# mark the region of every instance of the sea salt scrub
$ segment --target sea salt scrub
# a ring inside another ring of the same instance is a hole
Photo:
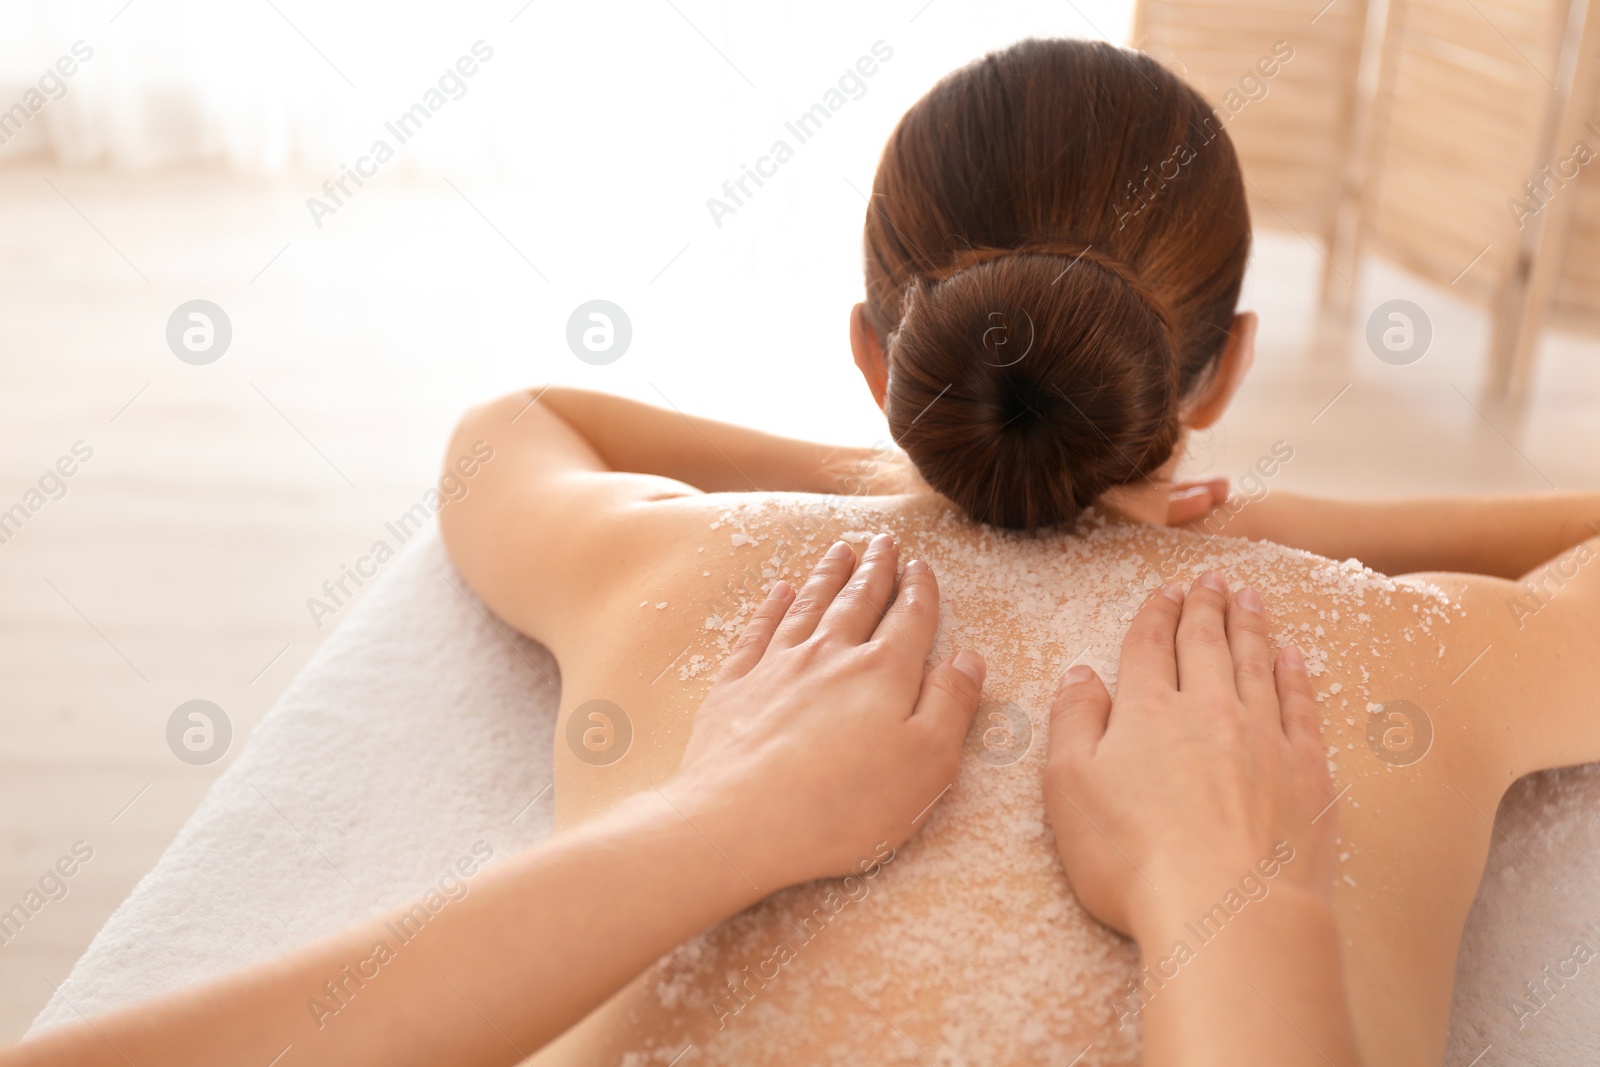
[[[1115,692],[1121,641],[1136,610],[1167,579],[1187,584],[1211,568],[1258,589],[1276,627],[1275,645],[1299,644],[1318,693],[1329,766],[1342,785],[1385,768],[1366,751],[1366,719],[1395,694],[1369,691],[1369,665],[1388,657],[1442,654],[1446,629],[1459,610],[1434,586],[1388,579],[1352,561],[1336,562],[1275,546],[1130,524],[1091,511],[1071,530],[1032,536],[979,528],[933,502],[885,527],[886,504],[868,500],[751,496],[726,506],[709,526],[732,545],[732,569],[716,570],[696,641],[672,672],[682,682],[715,671],[774,580],[801,581],[830,545],[841,538],[861,547],[880,531],[902,540],[902,560],[928,560],[941,590],[941,624],[933,659],[967,647],[983,654],[990,673],[957,781],[902,849],[864,857],[860,875],[788,889],[666,955],[645,975],[620,1026],[630,1034],[618,1061],[630,1067],[666,1067],[694,1045],[688,1064],[922,1064],[981,1067],[1015,1064],[1137,1064],[1141,1000],[1136,947],[1086,915],[1068,888],[1047,822],[1042,786],[1050,704],[1060,673],[1073,662],[1092,666]],[[686,564],[701,569],[712,557],[698,554]]]

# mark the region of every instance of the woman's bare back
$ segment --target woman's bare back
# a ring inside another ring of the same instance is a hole
[[[1479,710],[1451,682],[1475,656],[1473,621],[1439,589],[1286,549],[1092,517],[1072,533],[1025,538],[972,525],[934,496],[828,498],[789,494],[696,495],[657,503],[632,535],[650,557],[576,625],[547,637],[562,667],[564,692],[555,763],[558,822],[566,827],[673,773],[694,711],[743,620],[773,580],[800,577],[832,543],[890,531],[902,540],[903,559],[926,558],[940,579],[943,613],[938,657],[951,645],[977,649],[990,665],[984,697],[958,780],[904,849],[862,857],[862,878],[789,889],[674,952],[537,1059],[540,1064],[796,1063],[1082,1064],[1138,1062],[1138,1011],[1233,922],[1248,922],[1251,902],[1272,890],[1271,878],[1249,871],[1191,926],[1191,935],[1143,972],[1135,947],[1089,918],[1074,901],[1057,860],[1040,793],[1046,716],[1056,678],[1072,662],[1088,662],[1113,684],[1121,639],[1133,609],[1163,580],[1189,581],[1208,568],[1259,589],[1284,641],[1302,645],[1319,689],[1328,753],[1341,793],[1341,872],[1335,895],[1358,1034],[1371,1063],[1439,1063],[1442,1054],[1458,940],[1483,867],[1496,803],[1512,776],[1485,756]],[[632,725],[626,754],[612,762],[592,712],[615,716],[607,701]]]

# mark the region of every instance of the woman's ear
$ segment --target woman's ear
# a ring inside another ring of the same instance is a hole
[[[1194,399],[1185,419],[1187,427],[1194,430],[1204,430],[1219,421],[1239,389],[1255,358],[1255,340],[1259,319],[1254,311],[1246,311],[1235,315],[1217,367],[1205,389]]]
[[[865,303],[857,303],[852,310],[850,320],[850,341],[854,360],[880,409],[884,408],[887,386],[887,367],[882,343],[873,327],[865,318]]]

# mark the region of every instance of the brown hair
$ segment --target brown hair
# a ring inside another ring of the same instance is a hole
[[[929,484],[983,523],[1030,529],[1068,521],[1107,489],[1138,480],[1166,463],[1181,437],[1180,405],[1210,378],[1230,328],[1249,248],[1250,230],[1240,170],[1229,138],[1199,94],[1149,57],[1099,42],[1029,39],[946,76],[905,114],[884,147],[865,224],[867,321],[884,341],[889,376],[885,408],[892,434]]]

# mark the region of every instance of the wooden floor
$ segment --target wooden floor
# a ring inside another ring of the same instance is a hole
[[[814,290],[799,291],[784,250],[759,244],[755,261],[708,254],[702,238],[662,277],[671,247],[619,252],[617,278],[561,275],[562,257],[539,248],[533,210],[507,191],[471,189],[472,201],[446,185],[376,189],[322,232],[306,226],[302,189],[194,174],[138,178],[23,168],[0,173],[0,511],[12,505],[78,440],[94,455],[0,550],[0,911],[19,901],[80,840],[95,856],[0,952],[0,1040],[20,1035],[104,920],[150,866],[321,638],[304,602],[426,489],[448,428],[464,405],[514,385],[555,378],[730,416],[765,398],[763,424],[867,443],[883,434],[843,349],[843,309],[858,296],[856,236],[845,232]],[[1296,448],[1277,485],[1345,493],[1600,486],[1600,346],[1566,338],[1551,344],[1532,417],[1520,419],[1478,401],[1483,320],[1468,308],[1381,268],[1368,273],[1361,308],[1399,294],[1424,302],[1434,316],[1435,350],[1413,367],[1386,366],[1361,349],[1320,362],[1307,355],[1318,255],[1295,235],[1261,239],[1248,298],[1265,316],[1259,371],[1225,427],[1195,442],[1193,467],[1236,476],[1280,439]],[[573,306],[598,295],[635,309],[636,352],[611,368],[587,367],[565,352],[562,332]],[[167,349],[163,332],[174,307],[195,297],[218,301],[234,323],[231,350],[212,366],[187,366]],[[176,706],[200,697],[222,706],[236,733],[229,755],[205,768],[179,761],[164,736]],[[747,320],[783,319],[782,336],[753,338],[716,317],[735,305]]]

